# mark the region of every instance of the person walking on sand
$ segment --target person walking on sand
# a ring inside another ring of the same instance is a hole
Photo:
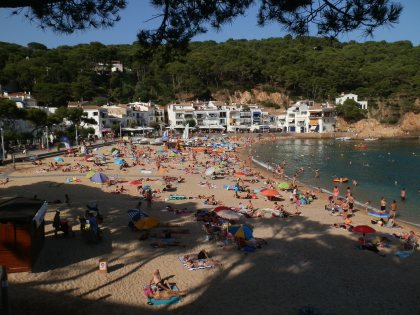
[[[352,215],[353,214],[354,204],[354,198],[351,192],[347,197],[347,201],[349,206],[349,215]]]
[[[384,197],[381,197],[380,204],[380,209],[381,211],[385,211],[386,209],[386,201]]]
[[[337,201],[339,194],[339,190],[337,186],[334,186],[333,191],[333,197],[335,202]]]
[[[389,218],[395,220],[397,213],[397,204],[396,200],[393,200],[393,201],[390,206],[390,214]]]
[[[400,196],[402,201],[405,201],[406,199],[406,192],[405,188],[402,188],[400,192]]]

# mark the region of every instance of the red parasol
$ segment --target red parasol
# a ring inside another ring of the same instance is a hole
[[[142,185],[142,182],[139,180],[134,180],[130,182],[130,185],[134,185],[139,186],[137,185]]]
[[[376,230],[369,226],[365,225],[360,225],[355,227],[351,230],[354,232],[364,234],[371,234],[376,232]]]
[[[279,192],[277,190],[271,189],[264,189],[260,191],[262,195],[263,195],[267,197],[273,197],[279,195]]]
[[[243,172],[237,172],[233,175],[238,176],[246,176],[248,175]]]
[[[217,212],[224,210],[232,210],[232,207],[220,206],[215,207],[212,211]]]

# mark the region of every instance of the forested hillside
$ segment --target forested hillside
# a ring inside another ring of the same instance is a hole
[[[184,54],[165,50],[150,52],[135,44],[106,46],[97,42],[70,47],[65,45],[51,50],[39,43],[30,43],[27,47],[6,43],[0,43],[0,83],[4,88],[22,91],[31,91],[42,104],[50,106],[63,106],[70,100],[90,100],[97,103],[112,102],[126,102],[140,99],[146,101],[150,100],[165,103],[186,95],[192,98],[210,99],[213,93],[223,89],[244,91],[257,87],[268,92],[278,91],[289,95],[292,99],[307,98],[321,101],[334,98],[342,92],[353,92],[371,101],[371,105],[384,104],[399,114],[409,111],[418,111],[414,104],[420,93],[420,47],[413,47],[409,41],[391,42],[341,43],[335,40],[306,37],[295,39],[287,37],[261,40],[230,40],[221,44],[212,41],[191,43],[188,51]],[[106,69],[98,69],[98,63],[107,64],[116,60],[121,61],[125,67],[122,73],[109,71],[110,66]]]

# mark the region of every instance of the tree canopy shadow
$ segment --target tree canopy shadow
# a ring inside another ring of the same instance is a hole
[[[103,243],[96,245],[85,245],[78,236],[74,239],[55,239],[48,236],[35,268],[35,277],[25,280],[14,281],[11,275],[10,294],[14,314],[160,314],[299,314],[299,310],[306,305],[311,305],[323,314],[420,314],[420,306],[417,301],[420,296],[418,281],[420,274],[420,258],[417,252],[405,260],[398,260],[391,254],[384,258],[367,251],[362,251],[356,248],[357,235],[330,232],[330,226],[302,217],[247,220],[255,227],[255,236],[258,237],[258,231],[266,231],[268,245],[251,254],[236,250],[224,250],[210,243],[212,255],[223,263],[222,267],[199,271],[187,271],[176,261],[168,262],[175,273],[186,273],[185,277],[197,279],[191,287],[185,287],[180,283],[181,289],[188,289],[188,295],[180,304],[156,307],[146,305],[142,290],[148,279],[139,277],[139,282],[129,290],[132,303],[113,297],[118,296],[118,288],[125,285],[127,277],[136,277],[157,258],[169,253],[182,255],[203,246],[201,228],[199,224],[187,216],[178,216],[163,210],[166,204],[164,200],[154,202],[149,213],[157,215],[162,221],[182,225],[182,229],[189,229],[191,234],[183,235],[188,246],[165,249],[155,249],[137,240],[137,234],[127,229],[128,217],[125,211],[137,204],[137,200],[129,196],[119,195],[105,203],[101,201],[110,195],[99,188],[72,184],[48,189],[52,193],[38,198],[56,199],[68,193],[71,199],[70,206],[64,204],[52,205],[46,221],[51,222],[52,212],[56,206],[60,206],[64,215],[75,217],[84,211],[86,202],[95,197],[104,216],[104,225],[109,231]],[[97,271],[97,265],[91,261],[104,256],[112,257],[108,263],[121,268],[103,276],[99,285],[94,287],[84,281],[85,277]],[[50,183],[46,182],[2,189],[4,193],[18,193],[29,197]],[[192,209],[201,207],[193,199],[177,202],[177,207]],[[80,271],[70,276],[63,274],[63,268],[73,265],[81,267]],[[62,242],[62,248],[52,250],[51,242]],[[134,244],[137,250],[128,252],[126,244]],[[78,278],[76,287],[64,285]],[[49,277],[42,277],[45,271]],[[76,201],[71,196],[78,196]]]

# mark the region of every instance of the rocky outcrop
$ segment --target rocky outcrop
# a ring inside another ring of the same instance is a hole
[[[406,114],[405,114],[401,121],[401,129],[408,132],[419,132],[420,130],[420,114],[408,113]]]
[[[269,102],[277,104],[283,107],[289,106],[292,102],[289,97],[285,94],[279,92],[275,92],[271,93],[257,89],[253,89],[250,91],[236,91],[232,94],[227,90],[222,90],[212,94],[213,98],[217,100],[230,103],[253,104],[257,103]]]

